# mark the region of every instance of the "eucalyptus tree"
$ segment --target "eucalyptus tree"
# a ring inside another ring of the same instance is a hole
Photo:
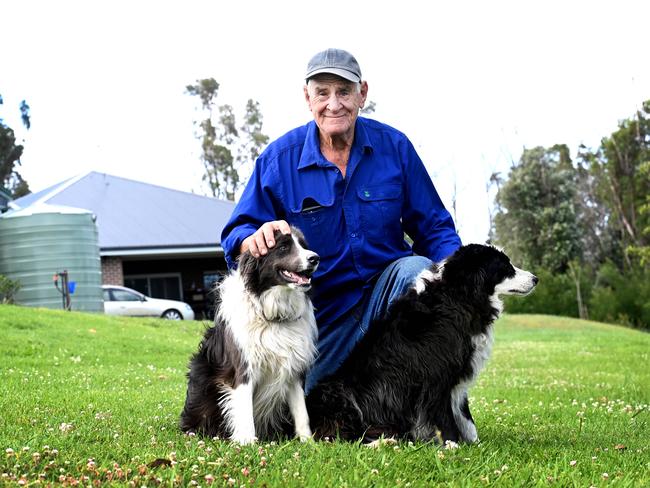
[[[17,168],[21,164],[20,159],[23,153],[24,148],[22,144],[17,143],[15,134],[13,129],[7,125],[0,116],[0,185],[8,190],[15,199],[29,193],[29,187],[27,183],[23,178]],[[30,109],[24,99],[19,106],[22,123],[28,130],[31,126]],[[0,94],[0,105],[3,105],[3,99]]]
[[[213,78],[197,80],[195,84],[186,86],[186,93],[199,98],[204,118],[198,122],[197,137],[201,140],[202,158],[205,172],[203,178],[215,197],[233,201],[239,189],[244,186],[251,172],[254,162],[268,142],[268,136],[262,133],[263,119],[259,103],[250,98],[246,104],[243,124],[238,127],[233,107],[227,104],[217,105],[216,101],[220,84]]]
[[[596,150],[582,150],[580,156],[583,164],[587,167],[594,182],[594,194],[607,207],[609,218],[607,224],[618,237],[619,251],[624,257],[627,265],[632,265],[633,256],[640,256],[645,264],[650,257],[650,99],[642,104],[642,108],[638,110],[634,116],[619,122],[617,130],[608,137],[604,137]]]

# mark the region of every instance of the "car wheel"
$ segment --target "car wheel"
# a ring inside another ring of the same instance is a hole
[[[183,318],[179,311],[178,311],[174,309],[169,309],[163,313],[161,317],[164,319],[173,320],[183,320]]]

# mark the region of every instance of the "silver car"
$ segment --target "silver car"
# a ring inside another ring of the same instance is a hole
[[[193,310],[187,303],[179,301],[163,299],[152,298],[132,289],[125,287],[113,285],[103,285],[104,305],[105,313],[111,315],[136,316],[150,316],[173,320],[194,320],[195,315]]]

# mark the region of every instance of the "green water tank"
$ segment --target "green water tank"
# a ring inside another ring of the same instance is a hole
[[[89,210],[38,203],[24,209],[12,211],[0,215],[0,273],[21,283],[21,288],[15,296],[15,302],[23,305],[59,309],[63,308],[62,296],[55,286],[53,276],[67,269],[69,282],[74,282],[74,292],[71,296],[71,310],[103,312],[103,302],[101,272],[97,228],[94,215]]]

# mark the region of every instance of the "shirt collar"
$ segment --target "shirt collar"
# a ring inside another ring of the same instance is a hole
[[[318,128],[314,120],[307,124],[307,132],[300,159],[298,166],[298,170],[315,165],[324,166],[329,164],[320,151],[320,145],[318,132]],[[355,133],[353,145],[350,153],[358,151],[362,153],[371,153],[373,150],[365,125],[365,119],[359,116],[355,123]]]

